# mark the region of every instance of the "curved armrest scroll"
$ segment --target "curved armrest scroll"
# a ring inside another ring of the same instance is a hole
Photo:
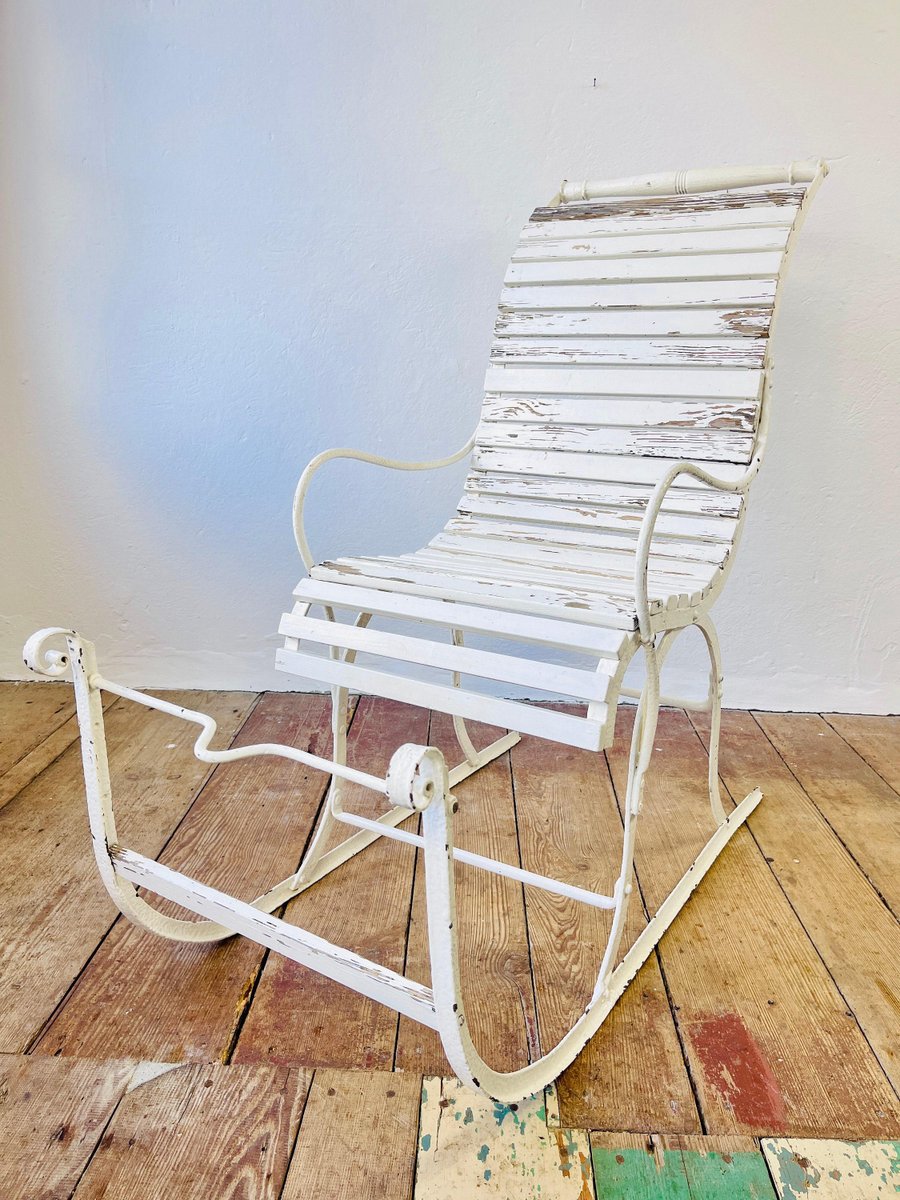
[[[322,452],[313,458],[302,473],[295,492],[293,503],[293,520],[295,539],[302,559],[308,570],[316,561],[312,555],[306,535],[303,516],[305,501],[313,476],[326,462],[341,458],[355,460],[395,470],[412,471],[435,469],[448,466],[457,462],[470,452],[474,445],[475,437],[474,433],[463,447],[448,457],[420,462],[391,459],[362,451],[345,448],[336,448]]]
[[[759,469],[762,457],[757,454],[744,474],[734,481],[720,479],[692,462],[678,462],[663,477],[655,487],[643,517],[638,541],[635,571],[635,590],[638,624],[641,640],[646,643],[652,641],[653,633],[649,607],[647,575],[651,543],[659,513],[666,494],[676,479],[682,475],[689,475],[718,490],[734,493],[746,491]]]

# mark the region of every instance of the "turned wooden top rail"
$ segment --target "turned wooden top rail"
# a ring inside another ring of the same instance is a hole
[[[576,182],[565,180],[551,205],[603,198],[698,193],[746,187],[755,187],[783,184],[793,185],[812,182],[818,175],[827,175],[827,166],[823,160],[811,158],[792,162],[786,165],[760,165],[694,169],[597,181]]]

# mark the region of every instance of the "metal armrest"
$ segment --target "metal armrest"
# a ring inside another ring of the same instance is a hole
[[[745,473],[734,481],[722,480],[695,464],[687,461],[677,463],[666,473],[656,486],[649,502],[642,521],[638,542],[635,572],[635,586],[636,608],[641,641],[647,643],[653,640],[653,632],[649,609],[647,574],[651,543],[659,513],[667,492],[677,478],[682,475],[689,475],[716,489],[732,493],[745,492],[760,468],[762,454],[758,451]]]
[[[302,473],[295,492],[293,503],[293,520],[295,539],[302,559],[308,570],[314,565],[315,560],[312,555],[306,535],[303,517],[305,501],[313,476],[327,462],[338,458],[351,459],[395,470],[412,471],[435,469],[453,465],[471,451],[476,437],[474,433],[463,447],[448,457],[420,462],[390,459],[363,451],[345,448],[336,448],[322,452],[313,458]]]

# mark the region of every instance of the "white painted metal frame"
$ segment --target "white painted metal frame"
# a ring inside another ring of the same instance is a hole
[[[639,698],[631,744],[624,807],[621,864],[611,895],[602,895],[455,847],[453,834],[454,786],[518,742],[519,732],[511,732],[478,751],[467,732],[464,716],[479,716],[478,708],[449,705],[464,759],[449,772],[442,754],[433,748],[405,744],[396,750],[384,779],[347,765],[348,689],[341,673],[364,647],[371,613],[362,608],[354,625],[336,624],[332,605],[323,601],[326,623],[308,618],[310,603],[300,603],[281,625],[289,641],[284,660],[291,667],[292,645],[304,638],[318,639],[331,650],[319,677],[332,683],[332,754],[329,759],[277,743],[212,750],[216,724],[210,717],[114,683],[99,674],[93,645],[70,629],[41,629],[25,645],[25,661],[35,671],[55,678],[71,670],[74,683],[93,849],[101,877],[116,905],[131,920],[169,939],[213,943],[239,932],[438,1031],[452,1067],[464,1082],[510,1104],[553,1081],[596,1031],[736,829],[761,801],[758,788],[726,815],[719,793],[718,750],[722,679],[718,640],[707,611],[724,583],[730,560],[701,604],[677,613],[653,611],[647,589],[651,544],[669,490],[685,475],[722,492],[745,494],[760,465],[768,429],[768,373],[764,376],[753,458],[744,472],[723,477],[692,462],[675,462],[659,481],[644,512],[635,559],[636,631],[618,634],[607,670],[611,691],[598,692],[588,711],[602,707],[599,696]],[[328,773],[331,781],[319,826],[297,871],[248,904],[120,846],[116,832],[101,705],[102,690],[201,726],[193,751],[203,762],[223,764],[258,755],[276,755]],[[496,1072],[484,1060],[470,1038],[460,977],[455,923],[454,860],[612,912],[611,928],[589,1003],[559,1044],[538,1060],[512,1073]],[[423,849],[432,983],[429,988],[278,918],[275,911],[381,836]],[[633,880],[635,830],[661,702],[711,711],[708,795],[716,828],[709,841],[618,965],[617,961]],[[597,184],[564,184],[555,204],[597,197],[672,194],[781,182],[818,184],[827,169],[821,162],[778,168],[724,169]],[[702,634],[711,660],[706,700],[691,702],[660,695],[660,669],[677,634],[694,624]],[[403,462],[352,450],[331,450],[314,458],[301,477],[294,500],[294,527],[301,556],[308,569],[315,565],[303,524],[304,503],[314,474],[326,463],[340,456],[399,470],[435,469],[460,461],[475,445],[475,436],[451,457],[425,462]],[[480,624],[474,609],[448,603],[451,643],[434,664],[451,670],[453,684],[459,689],[461,672],[488,660],[464,649],[463,630]],[[343,782],[359,784],[385,797],[386,811],[375,821],[344,810]],[[198,922],[163,915],[144,899],[138,888],[169,899],[204,919]],[[647,677],[641,691],[621,687],[625,668],[638,647],[643,651]],[[552,622],[528,617],[528,634],[553,645]],[[356,830],[345,841],[325,853],[326,836],[337,822]],[[428,706],[435,694],[409,680],[402,698]],[[410,597],[395,595],[385,610],[415,615]],[[422,817],[422,835],[398,827],[416,812]],[[376,647],[395,649],[403,640],[380,634]],[[534,731],[553,738],[552,721]]]

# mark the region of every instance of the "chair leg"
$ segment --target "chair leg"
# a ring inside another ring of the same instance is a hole
[[[455,714],[452,719],[457,741],[464,755],[464,761],[450,770],[449,777],[449,784],[452,788],[482,767],[493,761],[519,742],[521,735],[511,731],[481,750],[477,750],[468,733],[465,720]],[[454,645],[462,646],[464,642],[464,635],[462,630],[454,628],[451,633]],[[461,686],[461,678],[459,672],[452,672],[452,682],[454,687]]]
[[[481,1057],[469,1033],[459,974],[455,912],[452,826],[457,804],[447,789],[445,779],[422,814],[425,855],[427,911],[432,983],[438,1030],[450,1064],[461,1080],[499,1102],[511,1104],[545,1087],[569,1065],[599,1028],[732,835],[762,798],[757,788],[727,816],[614,970],[632,889],[634,842],[644,780],[652,754],[659,703],[659,667],[673,639],[662,637],[656,647],[646,645],[647,675],[632,737],[623,819],[623,845],[620,874],[616,886],[613,922],[594,991],[587,1008],[557,1045],[545,1055],[525,1067],[509,1073],[494,1071]]]
[[[721,796],[718,767],[721,718],[721,705],[723,690],[723,680],[719,640],[713,623],[707,614],[695,622],[703,635],[709,652],[710,662],[708,705],[710,716],[708,781],[711,810],[717,825],[721,825],[726,815]]]
[[[427,909],[432,985],[439,1030],[449,1063],[464,1082],[507,1104],[542,1089],[570,1064],[597,1029],[662,933],[662,929],[639,952],[639,962],[631,950],[627,978],[620,967],[613,971],[633,887],[632,879],[635,829],[640,807],[644,776],[652,755],[659,699],[658,653],[653,645],[646,646],[647,676],[633,731],[623,818],[623,844],[619,877],[614,892],[615,904],[612,925],[593,994],[584,1013],[553,1050],[523,1069],[509,1073],[495,1072],[481,1057],[469,1035],[460,983],[455,918],[452,818],[457,806],[445,785],[423,812]]]

